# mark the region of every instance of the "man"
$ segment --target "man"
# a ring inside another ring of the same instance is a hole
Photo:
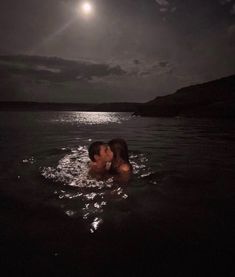
[[[105,174],[107,174],[107,163],[111,162],[113,158],[113,153],[110,148],[107,144],[101,141],[96,141],[91,144],[88,150],[89,156],[91,160],[90,166],[89,173],[92,177],[100,178],[104,177]]]

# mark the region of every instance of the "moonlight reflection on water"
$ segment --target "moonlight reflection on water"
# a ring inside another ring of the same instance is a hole
[[[1,175],[1,228],[3,251],[6,261],[12,268],[12,261],[22,261],[25,266],[31,265],[30,269],[39,263],[45,266],[46,272],[53,271],[58,265],[77,266],[77,270],[81,275],[92,276],[92,272],[87,272],[87,267],[95,260],[96,267],[111,265],[116,270],[122,263],[125,267],[126,257],[130,257],[130,275],[135,275],[133,264],[138,265],[145,259],[149,261],[145,268],[156,267],[156,261],[165,261],[164,267],[168,267],[168,258],[170,252],[174,268],[184,260],[191,268],[195,268],[195,261],[200,261],[204,254],[206,265],[209,257],[215,257],[221,249],[221,255],[232,262],[233,241],[234,179],[235,128],[234,121],[181,118],[152,118],[132,117],[130,113],[35,112],[2,112],[0,117],[1,151],[0,159]],[[88,159],[87,150],[91,142],[98,140],[106,141],[119,136],[127,140],[134,172],[131,182],[127,185],[117,185],[112,179],[100,182],[87,178],[85,173]],[[189,250],[192,245],[195,254],[189,256]],[[85,266],[81,272],[79,261]],[[64,276],[68,275],[66,266]],[[61,266],[57,275],[61,275]],[[231,266],[224,265],[228,270]],[[54,251],[58,257],[53,256]]]
[[[91,233],[95,232],[104,220],[103,218],[106,211],[110,206],[116,202],[125,201],[128,197],[128,184],[122,185],[116,183],[112,177],[105,180],[99,181],[93,179],[88,176],[88,164],[89,162],[87,146],[81,146],[76,149],[71,149],[71,153],[67,154],[61,159],[60,159],[55,167],[46,167],[42,168],[41,173],[44,178],[60,185],[64,185],[63,189],[56,187],[54,193],[60,202],[64,202],[60,206],[64,211],[64,213],[70,217],[76,218],[81,216],[88,224]],[[134,174],[140,178],[142,178],[151,174],[151,172],[147,165],[148,159],[142,154],[137,155],[130,155],[130,160],[133,166]]]
[[[121,113],[109,112],[65,112],[67,113],[63,113],[63,115],[58,118],[52,120],[52,121],[61,122],[66,122],[79,123],[87,125],[97,125],[102,124],[119,123],[119,124],[125,120],[127,120],[132,116],[125,117],[120,114]]]

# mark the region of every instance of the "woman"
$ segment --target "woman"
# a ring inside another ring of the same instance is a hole
[[[113,159],[109,170],[110,174],[115,175],[119,175],[120,177],[124,177],[124,179],[128,180],[132,172],[132,167],[129,161],[128,148],[126,143],[125,140],[118,138],[119,139],[114,139],[108,142],[108,144],[110,148],[113,153]]]

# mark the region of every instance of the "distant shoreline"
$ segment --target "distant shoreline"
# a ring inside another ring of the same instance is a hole
[[[235,74],[229,76],[214,80],[181,88],[174,93],[162,96],[158,96],[154,99],[145,103],[127,102],[113,102],[95,103],[96,99],[100,101],[119,101],[123,96],[124,91],[120,91],[120,94],[110,94],[108,99],[101,94],[99,98],[95,98],[91,94],[85,98],[83,94],[79,95],[83,90],[83,83],[89,82],[95,77],[101,78],[105,76],[114,75],[120,76],[125,73],[120,66],[110,66],[106,64],[97,64],[94,66],[88,63],[64,60],[59,58],[21,55],[15,56],[0,56],[0,111],[78,111],[123,112],[130,112],[136,115],[144,117],[182,117],[205,118],[235,118]],[[82,101],[82,103],[60,102],[63,98],[64,101]],[[89,103],[92,99],[94,103]],[[66,98],[67,93],[69,98]]]
[[[140,103],[127,103],[123,102],[117,103],[98,103],[100,104],[92,103],[54,103],[32,102],[23,102],[4,101],[0,102],[0,111],[86,111],[121,112],[136,112],[138,109],[142,104]]]
[[[182,106],[175,104],[169,106],[167,102],[152,104],[151,102],[143,103],[116,102],[110,103],[98,103],[100,104],[92,103],[53,103],[18,101],[20,102],[12,101],[0,101],[0,112],[5,112],[9,111],[16,112],[40,112],[66,111],[77,112],[128,112],[135,116],[148,117],[157,117],[161,118],[165,117],[172,118],[176,117],[189,118],[235,118],[234,100],[232,98],[231,101],[219,102],[212,105],[201,105],[194,107],[187,107],[187,105],[182,105]],[[164,101],[166,97],[162,97]]]

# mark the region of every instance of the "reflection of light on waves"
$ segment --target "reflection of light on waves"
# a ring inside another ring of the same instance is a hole
[[[149,167],[147,166],[148,160],[148,158],[143,154],[140,154],[136,155],[130,155],[130,161],[133,167],[133,173],[137,175],[139,179],[140,178],[143,178],[149,176],[153,173]]]
[[[80,146],[79,148],[70,150],[72,153],[66,155],[60,160],[55,168],[51,167],[43,168],[41,174],[47,179],[72,187],[77,187],[76,191],[55,190],[55,193],[61,201],[66,200],[72,200],[61,205],[61,206],[69,217],[74,217],[79,216],[79,212],[82,212],[82,216],[89,224],[90,232],[94,232],[103,222],[102,215],[106,206],[116,200],[125,199],[129,196],[124,192],[125,188],[118,186],[113,180],[113,178],[103,181],[99,181],[88,178],[88,152],[85,146]],[[148,159],[144,154],[137,154],[135,155],[130,155],[130,160],[133,167],[134,174],[139,178],[143,179],[153,173],[147,165]],[[84,204],[82,208],[68,208],[68,206],[72,204],[76,199],[80,199]]]
[[[124,120],[128,119],[129,117],[121,115],[120,113],[110,112],[67,112],[62,114],[64,115],[59,119],[55,119],[54,121],[65,122],[69,122],[80,123],[88,125],[104,124],[115,123],[120,123]]]
[[[88,124],[99,124],[116,123],[120,123],[120,118],[119,120],[118,116],[115,116],[115,113],[97,112],[91,112],[89,113],[83,113],[81,117],[80,115],[80,122]]]
[[[77,149],[72,149],[72,154],[65,155],[58,163],[57,168],[47,167],[43,168],[41,173],[46,179],[50,179],[56,182],[73,187],[77,187],[79,191],[74,192],[69,192],[65,190],[57,190],[54,192],[60,200],[71,200],[79,198],[84,202],[84,206],[82,209],[82,216],[84,220],[88,220],[90,225],[90,231],[93,232],[98,228],[103,221],[102,216],[103,210],[107,203],[116,199],[125,199],[129,196],[124,193],[123,189],[114,184],[113,178],[103,181],[99,181],[88,178],[88,168],[87,163],[89,162],[87,148],[82,146]],[[72,209],[66,209],[65,213],[70,217],[76,217],[79,211]],[[64,204],[61,208],[65,208]],[[92,190],[91,192],[87,190]]]

